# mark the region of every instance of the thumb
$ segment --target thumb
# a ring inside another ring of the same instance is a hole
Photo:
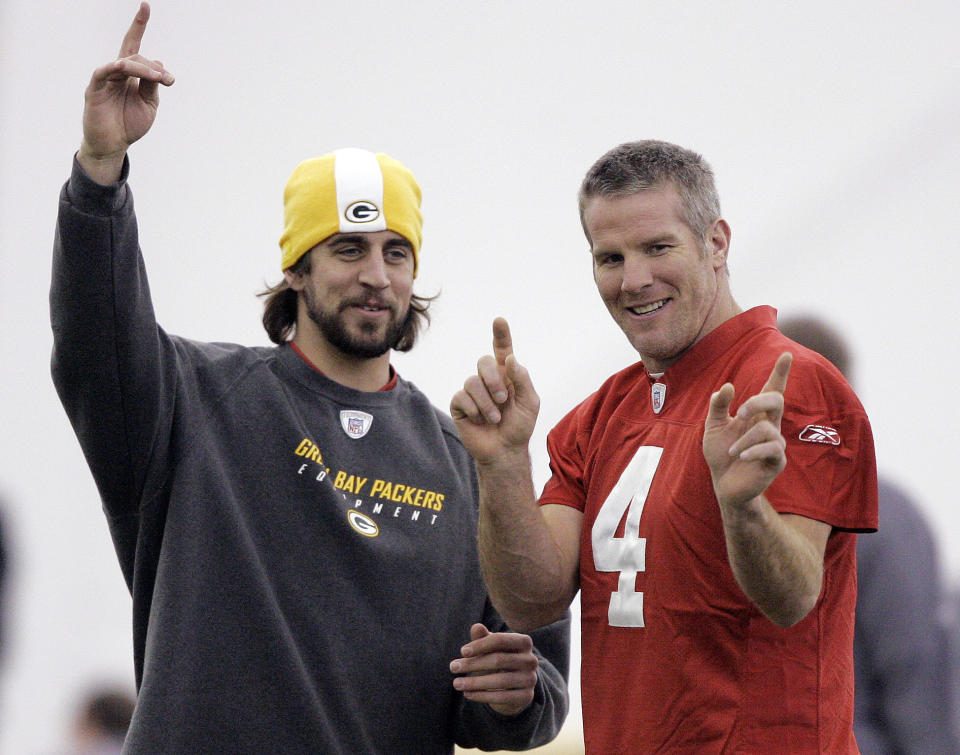
[[[470,631],[470,636],[472,642],[483,638],[487,636],[492,632],[482,623],[477,623],[472,625]]]
[[[725,383],[720,389],[711,395],[707,417],[707,421],[723,421],[730,418],[729,408],[733,400],[735,392],[733,385],[730,383]]]
[[[159,103],[159,83],[145,78],[140,78],[137,83],[137,92],[140,98],[145,102],[155,105]]]

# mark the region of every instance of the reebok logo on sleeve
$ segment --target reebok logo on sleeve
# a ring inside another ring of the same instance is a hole
[[[840,444],[840,436],[837,430],[828,426],[818,425],[808,425],[799,433],[799,439],[802,441],[827,444],[836,446]]]

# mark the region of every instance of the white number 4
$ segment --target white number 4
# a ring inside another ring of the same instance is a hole
[[[602,505],[592,528],[592,545],[595,568],[602,572],[620,572],[618,590],[611,595],[607,619],[611,626],[632,627],[644,627],[643,593],[636,590],[636,575],[645,570],[645,554],[646,538],[639,538],[639,523],[649,490],[663,451],[660,447],[640,446]],[[626,510],[627,514],[623,538],[614,536]]]

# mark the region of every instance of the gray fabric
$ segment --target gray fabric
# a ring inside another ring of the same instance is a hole
[[[201,343],[166,334],[154,320],[126,173],[116,185],[102,188],[88,179],[76,163],[60,201],[51,296],[54,381],[97,482],[123,573],[133,596],[135,669],[140,696],[126,744],[130,752],[450,753],[454,743],[491,749],[532,747],[554,737],[566,714],[569,618],[534,636],[555,663],[542,662],[535,704],[518,717],[504,718],[453,691],[449,667],[476,621],[503,628],[486,597],[476,555],[476,482],[472,461],[456,436],[452,421],[403,378],[390,392],[364,393],[345,388],[314,371],[289,346],[249,348],[231,344]],[[364,437],[350,437],[342,426],[343,410],[364,412],[373,418]]]
[[[938,611],[943,596],[934,538],[920,511],[908,496],[888,481],[879,480],[879,531],[858,538],[858,593],[854,648],[855,672],[855,734],[862,754],[873,755],[920,753],[954,755],[960,752],[960,744],[952,730],[948,640]]]

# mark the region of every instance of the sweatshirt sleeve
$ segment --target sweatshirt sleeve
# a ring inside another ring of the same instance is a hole
[[[533,701],[527,709],[514,716],[502,716],[487,705],[466,701],[461,697],[456,739],[458,746],[488,751],[495,750],[526,750],[546,744],[556,738],[567,716],[569,704],[568,687],[571,618],[569,612],[563,619],[529,633],[534,642],[534,648],[539,660],[538,679]],[[488,602],[484,624],[493,631],[510,631]]]
[[[151,495],[148,469],[163,469],[176,384],[176,358],[170,340],[156,324],[139,243],[132,196],[126,182],[130,164],[125,161],[120,181],[107,187],[89,180],[74,158],[71,176],[61,192],[54,247],[50,303],[54,346],[51,364],[53,381],[94,476],[109,518],[134,517]]]

